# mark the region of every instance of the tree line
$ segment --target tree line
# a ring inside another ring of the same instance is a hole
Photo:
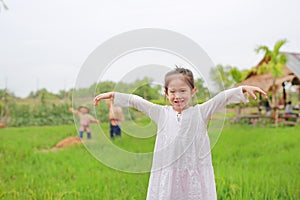
[[[72,106],[72,99],[77,98],[93,97],[97,94],[110,91],[115,91],[136,94],[150,101],[160,104],[165,104],[166,102],[163,93],[164,88],[160,85],[153,85],[151,78],[144,78],[131,83],[107,81],[92,84],[90,87],[84,88],[65,90],[60,90],[58,94],[55,94],[43,89],[30,93],[26,98],[22,99],[17,97],[6,89],[0,89],[0,122],[8,122],[13,126],[36,125],[58,125],[62,123],[68,123],[72,121],[68,113],[66,108]],[[260,46],[255,50],[258,52],[264,51],[267,62],[263,63],[258,72],[256,67],[253,67],[249,70],[240,70],[236,67],[232,66],[228,66],[218,65],[210,71],[211,78],[215,83],[219,91],[221,90],[230,88],[244,80],[252,72],[260,74],[267,73],[271,73],[274,78],[272,90],[272,104],[274,108],[274,116],[276,116],[276,91],[274,86],[276,79],[280,77],[287,60],[286,54],[281,54],[279,50],[286,42],[286,40],[280,40],[274,45],[274,49],[270,50],[267,46]],[[199,92],[196,93],[196,103],[204,102],[212,96],[205,85],[202,78],[195,79],[195,85]],[[63,115],[56,114],[58,113],[63,113]],[[55,120],[57,119],[65,119],[63,120]]]
[[[0,89],[0,122],[5,123],[9,126],[33,126],[70,124],[74,123],[73,119],[73,115],[69,113],[69,107],[72,107],[72,99],[77,102],[76,98],[92,97],[99,93],[111,91],[115,91],[135,94],[155,103],[160,104],[166,104],[167,102],[164,96],[164,88],[160,85],[154,85],[152,80],[146,77],[131,83],[107,81],[96,83],[86,88],[63,90],[56,94],[48,91],[44,88],[36,91],[32,91],[26,98],[20,98],[5,89]],[[224,81],[224,86],[229,87],[235,84],[234,78],[226,77],[231,75],[229,71],[233,68],[218,65],[215,71],[211,72],[212,77],[215,76],[215,81],[220,82],[219,73]],[[201,103],[212,97],[204,83],[203,79],[199,78],[195,80],[195,86],[197,87],[198,91],[195,98],[195,103]],[[99,106],[99,113],[107,113],[107,108],[104,106]],[[104,122],[107,121],[106,116],[100,116],[100,120]],[[88,103],[83,100],[82,103]]]

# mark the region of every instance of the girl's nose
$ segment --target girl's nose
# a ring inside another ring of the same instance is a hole
[[[175,98],[178,99],[180,99],[181,98],[179,94],[175,94]]]

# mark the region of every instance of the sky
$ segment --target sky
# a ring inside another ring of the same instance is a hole
[[[282,51],[300,53],[300,11],[300,0],[208,0],[90,0],[86,1],[70,0],[28,0],[24,1],[14,0],[4,0],[9,9],[5,11],[1,3],[0,20],[0,89],[6,88],[19,97],[26,97],[32,91],[44,88],[51,92],[57,93],[61,90],[66,90],[74,87],[79,73],[84,63],[91,53],[101,44],[113,37],[128,31],[144,28],[155,28],[171,30],[184,35],[199,44],[215,64],[236,66],[240,69],[248,69],[256,65],[262,57],[263,53],[257,54],[254,50],[260,45],[266,45],[272,48],[278,39],[287,39],[288,43],[282,47]],[[150,63],[140,63],[142,66]]]

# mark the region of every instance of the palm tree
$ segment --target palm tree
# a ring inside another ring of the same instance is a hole
[[[245,81],[246,76],[249,74],[249,70],[246,69],[240,70],[236,67],[231,67],[229,72],[231,77],[235,84],[242,82],[244,79]]]
[[[272,102],[274,122],[276,126],[278,121],[277,110],[277,98],[276,93],[278,88],[276,88],[276,81],[283,73],[283,69],[287,62],[287,56],[279,51],[282,46],[288,41],[284,39],[277,41],[274,46],[273,50],[271,50],[266,46],[259,46],[256,50],[257,54],[258,53],[262,51],[265,53],[264,59],[265,61],[260,67],[258,73],[261,74],[267,73],[271,73],[273,77],[272,92]]]

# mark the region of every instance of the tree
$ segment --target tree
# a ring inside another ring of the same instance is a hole
[[[257,54],[258,53],[262,51],[265,53],[264,58],[265,58],[265,62],[260,66],[258,73],[261,74],[267,73],[271,73],[273,78],[273,82],[271,90],[272,92],[272,102],[273,112],[274,122],[276,126],[278,121],[277,110],[277,94],[276,96],[277,90],[276,85],[276,81],[283,73],[283,69],[287,62],[287,56],[279,51],[282,46],[287,42],[284,38],[281,40],[277,41],[274,46],[273,50],[271,50],[266,46],[259,46],[256,50]]]
[[[234,79],[238,77],[236,76],[240,76],[238,79],[242,78],[242,72],[240,72],[236,67],[228,66],[230,65],[224,66],[220,64],[219,63],[216,67],[211,69],[210,74],[210,75],[212,79],[216,84],[217,87],[219,91],[221,90],[230,88],[238,82]],[[232,77],[233,72],[236,77],[233,77],[233,75]],[[240,75],[237,75],[238,74]]]
[[[249,70],[240,70],[236,67],[231,67],[229,72],[231,77],[235,84],[242,82],[246,77],[249,72]]]
[[[246,69],[240,70],[236,67],[235,67],[228,65],[224,66],[219,64],[209,72],[211,77],[216,83],[219,90],[231,88],[232,87],[238,83],[242,82],[246,77],[249,73],[249,70]]]
[[[142,97],[145,99],[150,100],[157,100],[161,98],[163,96],[160,94],[161,88],[161,86],[156,86],[150,83],[153,81],[149,78],[145,77],[144,79],[140,80],[136,80],[132,85],[132,93]]]
[[[197,88],[197,92],[195,96],[196,96],[197,102],[203,102],[209,99],[210,95],[207,87],[204,86],[204,80],[201,78],[197,78],[199,79],[196,79],[194,83],[196,88]]]
[[[115,83],[111,81],[105,81],[98,83],[96,86],[96,94],[101,93],[109,92],[110,91],[114,91],[116,86],[116,83]],[[92,87],[89,87],[94,89],[95,87],[93,84]]]

